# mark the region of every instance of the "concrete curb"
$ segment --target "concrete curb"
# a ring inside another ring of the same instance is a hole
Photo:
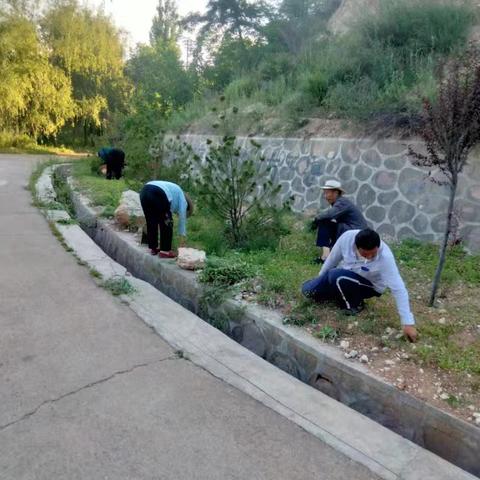
[[[127,275],[129,282],[136,288],[136,293],[122,298],[139,317],[154,328],[166,341],[186,355],[195,363],[284,416],[355,461],[362,464],[384,479],[427,480],[455,480],[476,478],[469,474],[314,389],[267,363],[161,293],[145,281],[129,276],[124,268],[111,259],[76,225],[57,224],[57,227],[67,243],[83,261],[93,268],[101,271],[105,278],[109,278]],[[143,251],[144,258],[149,256]]]

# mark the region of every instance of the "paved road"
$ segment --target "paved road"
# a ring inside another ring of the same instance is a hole
[[[73,256],[65,251],[52,234],[44,218],[31,204],[30,194],[25,188],[36,157],[0,155],[0,479],[24,480],[88,479],[173,479],[178,480],[279,479],[373,479],[373,475],[284,418],[189,362],[176,356],[173,350],[126,306],[94,283],[86,268],[79,266]]]

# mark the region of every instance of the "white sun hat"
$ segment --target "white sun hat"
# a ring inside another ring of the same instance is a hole
[[[325,185],[320,187],[321,189],[326,190],[338,190],[342,192],[344,192],[344,190],[342,187],[341,183],[335,180],[329,180],[325,182]]]

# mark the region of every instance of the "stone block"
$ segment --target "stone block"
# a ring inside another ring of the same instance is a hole
[[[289,167],[283,166],[279,171],[279,179],[282,181],[289,181],[293,180],[295,173],[295,171]]]
[[[427,229],[429,225],[429,220],[427,216],[422,213],[420,213],[414,218],[413,222],[413,226],[414,230],[418,233],[424,233]]]
[[[379,194],[378,195],[378,203],[381,205],[386,206],[384,207],[390,206],[397,197],[399,195],[398,191],[393,191],[389,192],[383,192]]]
[[[470,187],[467,192],[468,197],[472,200],[476,201],[480,201],[480,184],[478,184]]]
[[[405,156],[393,156],[395,157],[391,157],[384,159],[384,166],[386,169],[393,170],[400,170],[404,167],[407,162],[407,160]]]
[[[337,174],[339,180],[344,183],[351,179],[353,170],[351,166],[349,165],[345,165],[339,170],[338,175]]]
[[[373,178],[373,184],[378,188],[385,191],[394,189],[396,185],[398,174],[394,172],[390,171],[383,170],[376,173]]]
[[[396,237],[396,233],[395,228],[392,224],[385,223],[376,228],[376,230],[383,240],[387,242],[394,240]]]
[[[351,164],[355,164],[360,161],[361,153],[360,149],[359,149],[356,141],[344,141],[341,148],[341,157],[344,162]]]
[[[460,229],[460,236],[465,244],[470,248],[472,252],[480,253],[480,226],[467,226]]]
[[[316,176],[322,176],[325,170],[325,161],[323,160],[316,160],[316,161],[312,163],[310,167],[310,171],[311,175]]]
[[[297,176],[293,181],[291,185],[292,187],[292,191],[296,193],[302,194],[305,192],[305,188],[302,181],[302,178]]]
[[[303,180],[304,185],[308,188],[319,184],[319,177],[312,175],[308,175],[304,177]]]
[[[376,223],[380,223],[381,222],[385,219],[386,215],[386,209],[382,207],[378,206],[371,206],[366,210],[365,215],[367,219],[371,220]]]
[[[455,209],[459,217],[462,222],[469,222],[480,223],[480,204],[471,202],[459,198],[455,205]]]
[[[354,176],[357,180],[361,181],[365,181],[369,179],[373,172],[373,170],[369,167],[365,165],[361,164],[357,165],[354,171]]]
[[[328,162],[325,169],[325,173],[331,176],[334,176],[342,166],[342,163],[340,159],[335,159]]]
[[[376,192],[371,186],[367,184],[363,184],[359,189],[356,198],[356,204],[360,209],[361,211],[365,211],[368,207],[375,203],[376,197]]]
[[[426,214],[430,216],[437,213],[446,211],[448,204],[448,200],[446,197],[438,195],[424,195],[419,198],[416,201],[417,208]]]
[[[343,187],[346,193],[350,195],[354,195],[357,190],[359,185],[359,183],[356,179],[352,179],[346,182],[343,182]]]
[[[417,238],[417,235],[410,227],[404,226],[399,229],[399,230],[397,234],[397,239],[401,241],[401,240]]]
[[[382,159],[378,152],[374,149],[370,149],[362,153],[360,159],[366,164],[372,167],[376,168],[380,167],[382,163]]]
[[[298,161],[297,165],[296,170],[299,175],[303,175],[306,171],[309,165],[308,159],[302,158]]]
[[[291,374],[296,378],[300,378],[300,371],[295,361],[287,355],[277,351],[272,356],[269,360],[271,363],[287,373]]]
[[[444,233],[446,225],[446,213],[442,213],[434,217],[431,221],[431,226],[433,231],[437,233]]]
[[[261,331],[258,326],[254,323],[249,323],[243,326],[243,332],[241,344],[243,346],[257,355],[265,359],[266,351],[266,341]]]
[[[306,198],[307,202],[317,202],[318,205],[320,201],[322,196],[322,191],[319,186],[315,186],[308,189],[306,194]]]
[[[406,144],[396,141],[384,140],[380,140],[376,146],[379,152],[384,155],[398,155],[407,153],[407,148]]]
[[[427,182],[429,181],[426,177],[426,173],[420,170],[407,167],[403,170],[401,172],[399,177],[398,186],[403,195],[409,199],[417,197],[425,193],[427,189]]]
[[[340,400],[340,393],[335,383],[330,379],[324,376],[320,373],[314,373],[310,378],[308,382],[310,385],[323,393],[328,396],[338,401]]]
[[[409,222],[412,220],[415,213],[415,207],[412,205],[402,200],[396,200],[392,206],[389,212],[389,219],[392,223],[397,225],[402,223]]]

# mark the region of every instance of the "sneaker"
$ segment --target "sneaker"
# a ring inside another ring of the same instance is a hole
[[[312,260],[312,264],[314,264],[319,265],[324,263],[326,261],[320,257],[318,257]]]
[[[349,316],[355,316],[359,314],[364,308],[365,307],[363,301],[362,303],[355,307],[354,307],[347,309],[342,310],[343,314]]]
[[[158,254],[159,257],[162,258],[176,258],[177,256],[177,255],[174,251],[170,251],[166,252],[167,251],[160,251]]]
[[[152,249],[150,250],[150,254],[154,256],[158,254],[159,253],[159,249],[157,248]]]

